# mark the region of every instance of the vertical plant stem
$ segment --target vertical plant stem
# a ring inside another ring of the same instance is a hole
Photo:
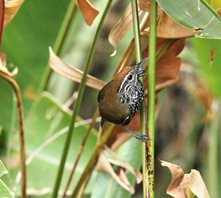
[[[134,38],[135,46],[135,51],[136,61],[139,62],[141,61],[141,50],[140,37],[139,20],[139,15],[138,11],[137,2],[136,0],[131,0],[132,11],[133,25]]]
[[[80,159],[82,153],[83,153],[85,146],[86,143],[90,133],[93,127],[96,122],[97,117],[99,112],[98,113],[98,109],[97,109],[93,117],[92,121],[87,130],[85,134],[81,143],[80,148],[77,154],[77,156],[73,165],[68,181],[65,187],[64,192],[62,197],[65,198],[66,196],[66,192],[67,194],[68,188],[69,188],[73,177],[76,170],[76,168]]]
[[[67,156],[71,141],[73,132],[74,132],[75,123],[76,119],[80,106],[83,97],[85,86],[85,84],[90,65],[91,65],[92,59],[95,49],[96,42],[103,23],[106,16],[108,10],[111,4],[112,0],[109,0],[106,6],[101,18],[94,36],[90,51],[87,58],[85,67],[81,82],[79,86],[78,95],[76,100],[73,106],[73,111],[72,118],[70,123],[69,128],[64,145],[64,146],[60,163],[57,176],[53,190],[52,197],[55,198],[58,196],[58,193],[62,178],[63,173],[64,171],[64,167]]]
[[[155,126],[155,78],[156,52],[156,39],[157,19],[157,4],[155,0],[151,0],[150,3],[150,22],[149,43],[149,55],[148,78],[148,132],[150,140],[149,139],[148,146],[148,154],[147,152],[148,159],[148,168],[147,166],[148,174],[148,188],[149,196],[150,198],[154,198],[154,148],[154,144],[155,136],[154,138]]]
[[[141,61],[141,49],[140,38],[139,19],[139,15],[138,11],[137,2],[136,0],[131,0],[132,11],[133,25],[134,36],[135,48],[136,61],[138,62]],[[143,183],[143,197],[147,197],[147,172],[146,151],[146,143],[142,143],[142,165]],[[140,113],[140,121],[141,131],[143,135],[146,135],[146,120],[147,122],[146,116],[145,99],[144,102],[142,102]]]
[[[102,134],[96,147],[93,153],[90,158],[89,162],[86,166],[77,183],[74,189],[71,197],[74,198],[78,197],[80,191],[82,186],[90,175],[91,175],[92,171],[94,168],[96,164],[98,157],[104,146],[104,145],[108,139],[113,129],[114,125],[112,124],[110,124]]]
[[[213,104],[213,106],[215,106],[213,113],[214,113],[214,119],[211,121],[209,129],[210,134],[209,137],[209,143],[208,162],[208,185],[211,196],[212,197],[219,197],[219,189],[218,185],[219,183],[218,174],[217,174],[219,171],[219,161],[218,163],[219,156],[218,158],[219,154],[218,152],[219,150],[218,142],[219,138],[219,131],[221,115],[221,103],[217,102],[219,101],[214,101]]]
[[[132,10],[133,24],[134,34],[135,50],[136,60],[137,62],[141,61],[141,53],[140,38],[139,19],[139,17],[137,5],[137,1],[135,0],[131,0]],[[147,197],[148,187],[146,178],[148,178],[147,171],[146,151],[146,144],[144,141],[142,144],[142,165],[143,183],[143,197]],[[145,99],[141,106],[140,113],[140,123],[141,131],[143,135],[146,135],[146,110]]]
[[[54,47],[54,52],[58,55],[60,55],[62,50],[63,45],[64,47],[65,40],[67,37],[69,30],[71,26],[72,21],[74,18],[74,16],[77,12],[77,7],[74,1],[72,0],[70,0],[67,11],[60,29],[56,40],[53,49]],[[45,75],[43,78],[42,82],[40,86],[40,91],[46,90],[47,88],[48,83],[52,73],[52,71],[50,67],[47,67],[46,72],[45,70]]]
[[[23,114],[22,101],[19,87],[16,82],[12,77],[7,75],[8,74],[2,73],[0,70],[0,77],[1,77],[9,83],[13,90],[15,94],[16,98],[17,107],[18,121],[19,128],[20,146],[20,155],[21,173],[21,198],[25,198],[26,196],[26,175],[25,154],[25,142],[24,131]]]

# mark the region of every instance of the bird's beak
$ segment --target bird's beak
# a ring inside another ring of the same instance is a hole
[[[145,72],[145,70],[141,67],[139,67],[136,72],[137,76],[139,77],[144,76]]]
[[[147,57],[145,58],[135,65],[135,72],[137,73],[138,77],[144,76],[145,72],[145,71],[142,67],[143,64],[147,61],[148,61],[149,57]]]

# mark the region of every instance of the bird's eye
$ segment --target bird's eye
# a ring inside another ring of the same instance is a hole
[[[132,80],[133,79],[133,75],[131,73],[127,78],[128,80]]]
[[[122,98],[121,97],[120,102],[124,104],[125,102],[126,101]]]
[[[128,125],[130,122],[131,118],[132,117],[128,116],[122,121],[121,125]]]

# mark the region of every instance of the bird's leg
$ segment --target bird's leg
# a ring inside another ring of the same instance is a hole
[[[148,137],[146,135],[142,135],[136,134],[130,130],[129,131],[128,127],[124,126],[125,129],[134,137],[139,140],[143,142],[147,142],[148,141]]]

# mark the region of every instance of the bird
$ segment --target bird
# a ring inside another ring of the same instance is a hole
[[[132,118],[140,108],[141,104],[144,99],[144,89],[143,84],[139,78],[144,76],[145,71],[142,66],[148,59],[148,57],[139,62],[133,66],[126,66],[108,83],[99,91],[97,99],[98,103],[98,106],[101,118],[101,126],[106,121],[116,124],[125,126],[129,124]],[[131,131],[126,127],[126,130],[130,133],[136,138],[142,141],[147,141],[147,135],[140,135],[136,134]]]

